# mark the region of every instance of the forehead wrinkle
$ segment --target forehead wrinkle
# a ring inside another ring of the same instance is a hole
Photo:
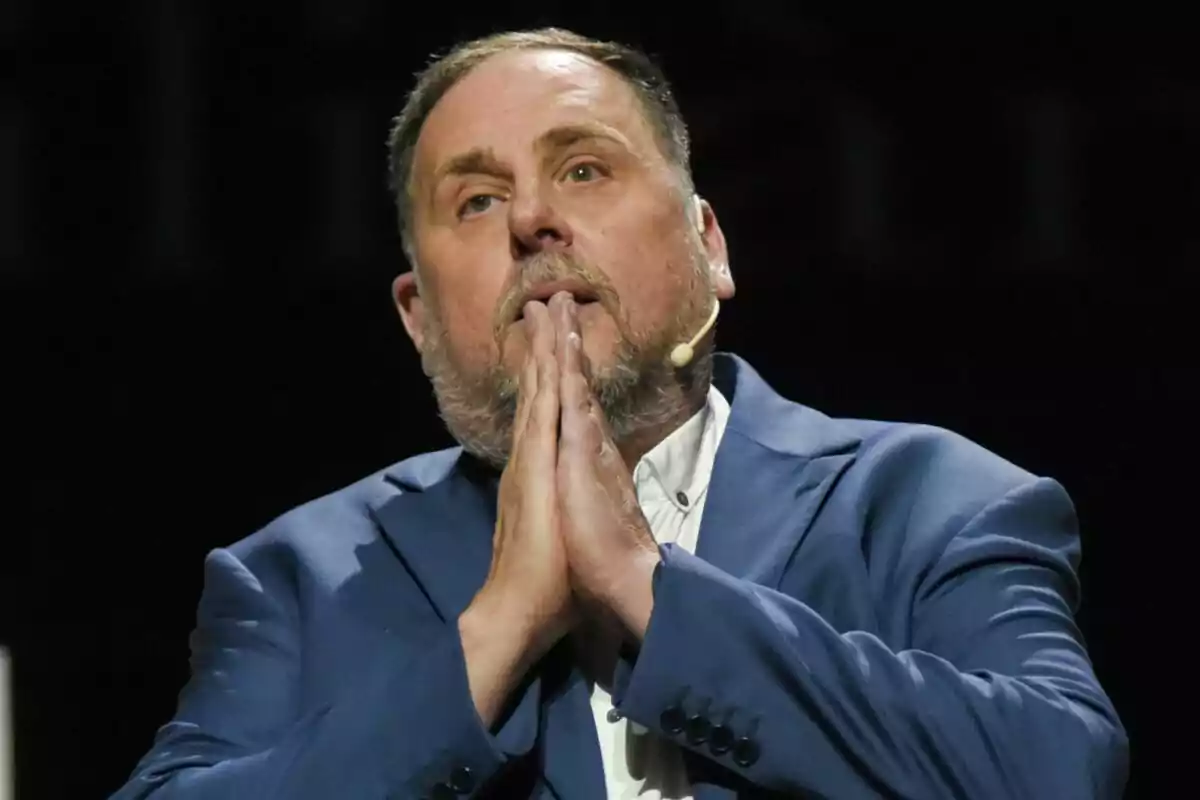
[[[558,105],[590,105],[610,98],[616,100],[614,93],[623,94],[618,103],[628,108],[637,99],[634,90],[618,72],[583,55],[567,51],[546,49],[517,51],[493,56],[473,68],[443,95],[428,115],[426,125],[459,100],[463,94],[476,89],[485,97],[503,100],[505,107],[495,111],[497,116],[527,116],[531,98],[536,105],[545,105],[546,94],[553,94]],[[474,107],[477,102],[468,102],[467,107]]]

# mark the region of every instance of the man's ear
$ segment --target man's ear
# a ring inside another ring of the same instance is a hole
[[[422,351],[426,311],[423,300],[419,293],[418,283],[415,270],[399,274],[392,282],[392,297],[407,332],[419,353]]]
[[[711,204],[696,194],[694,198],[697,228],[704,247],[710,270],[710,275],[716,296],[720,300],[724,301],[734,297],[735,287],[729,265],[729,257],[725,238]]]

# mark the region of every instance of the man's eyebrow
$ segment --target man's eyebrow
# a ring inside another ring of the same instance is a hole
[[[474,148],[463,153],[453,156],[438,168],[431,185],[435,188],[446,178],[451,176],[474,175],[487,175],[502,179],[511,179],[512,175],[511,169],[498,159],[493,151],[487,148]]]
[[[616,144],[627,150],[631,148],[629,142],[617,132],[602,126],[587,124],[576,124],[555,127],[542,134],[539,138],[536,145],[538,150],[547,152],[565,149],[578,142],[593,139],[602,139]]]

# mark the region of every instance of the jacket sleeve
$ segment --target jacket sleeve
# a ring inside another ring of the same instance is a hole
[[[505,762],[505,754],[479,718],[471,699],[460,638],[454,626],[448,626],[402,663],[365,664],[363,679],[334,703],[304,714],[297,712],[301,656],[294,606],[285,589],[259,577],[227,550],[215,550],[206,561],[205,585],[192,638],[191,678],[181,693],[176,717],[160,730],[153,746],[113,800],[235,800],[423,797],[438,783],[469,789],[459,795],[467,798]]]
[[[987,505],[948,539],[949,545],[929,563],[911,608],[911,649],[892,650],[870,632],[837,632],[802,601],[732,576],[677,548],[666,547],[655,577],[653,614],[635,662],[620,671],[614,699],[623,715],[732,770],[756,787],[807,797],[1000,798],[1120,798],[1128,774],[1127,736],[1095,676],[1073,618],[1074,560],[1079,548],[1071,502],[1057,482],[1035,478]]]

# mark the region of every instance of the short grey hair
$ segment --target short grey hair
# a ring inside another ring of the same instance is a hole
[[[662,70],[648,55],[624,44],[593,39],[560,28],[546,28],[537,30],[498,33],[460,44],[432,62],[416,76],[416,83],[400,113],[395,117],[387,140],[389,187],[396,205],[401,236],[405,251],[416,268],[412,229],[411,182],[415,149],[424,123],[440,99],[476,66],[495,55],[520,50],[551,49],[577,53],[613,70],[632,88],[641,102],[662,153],[676,173],[685,197],[692,195],[689,132],[671,88]]]

